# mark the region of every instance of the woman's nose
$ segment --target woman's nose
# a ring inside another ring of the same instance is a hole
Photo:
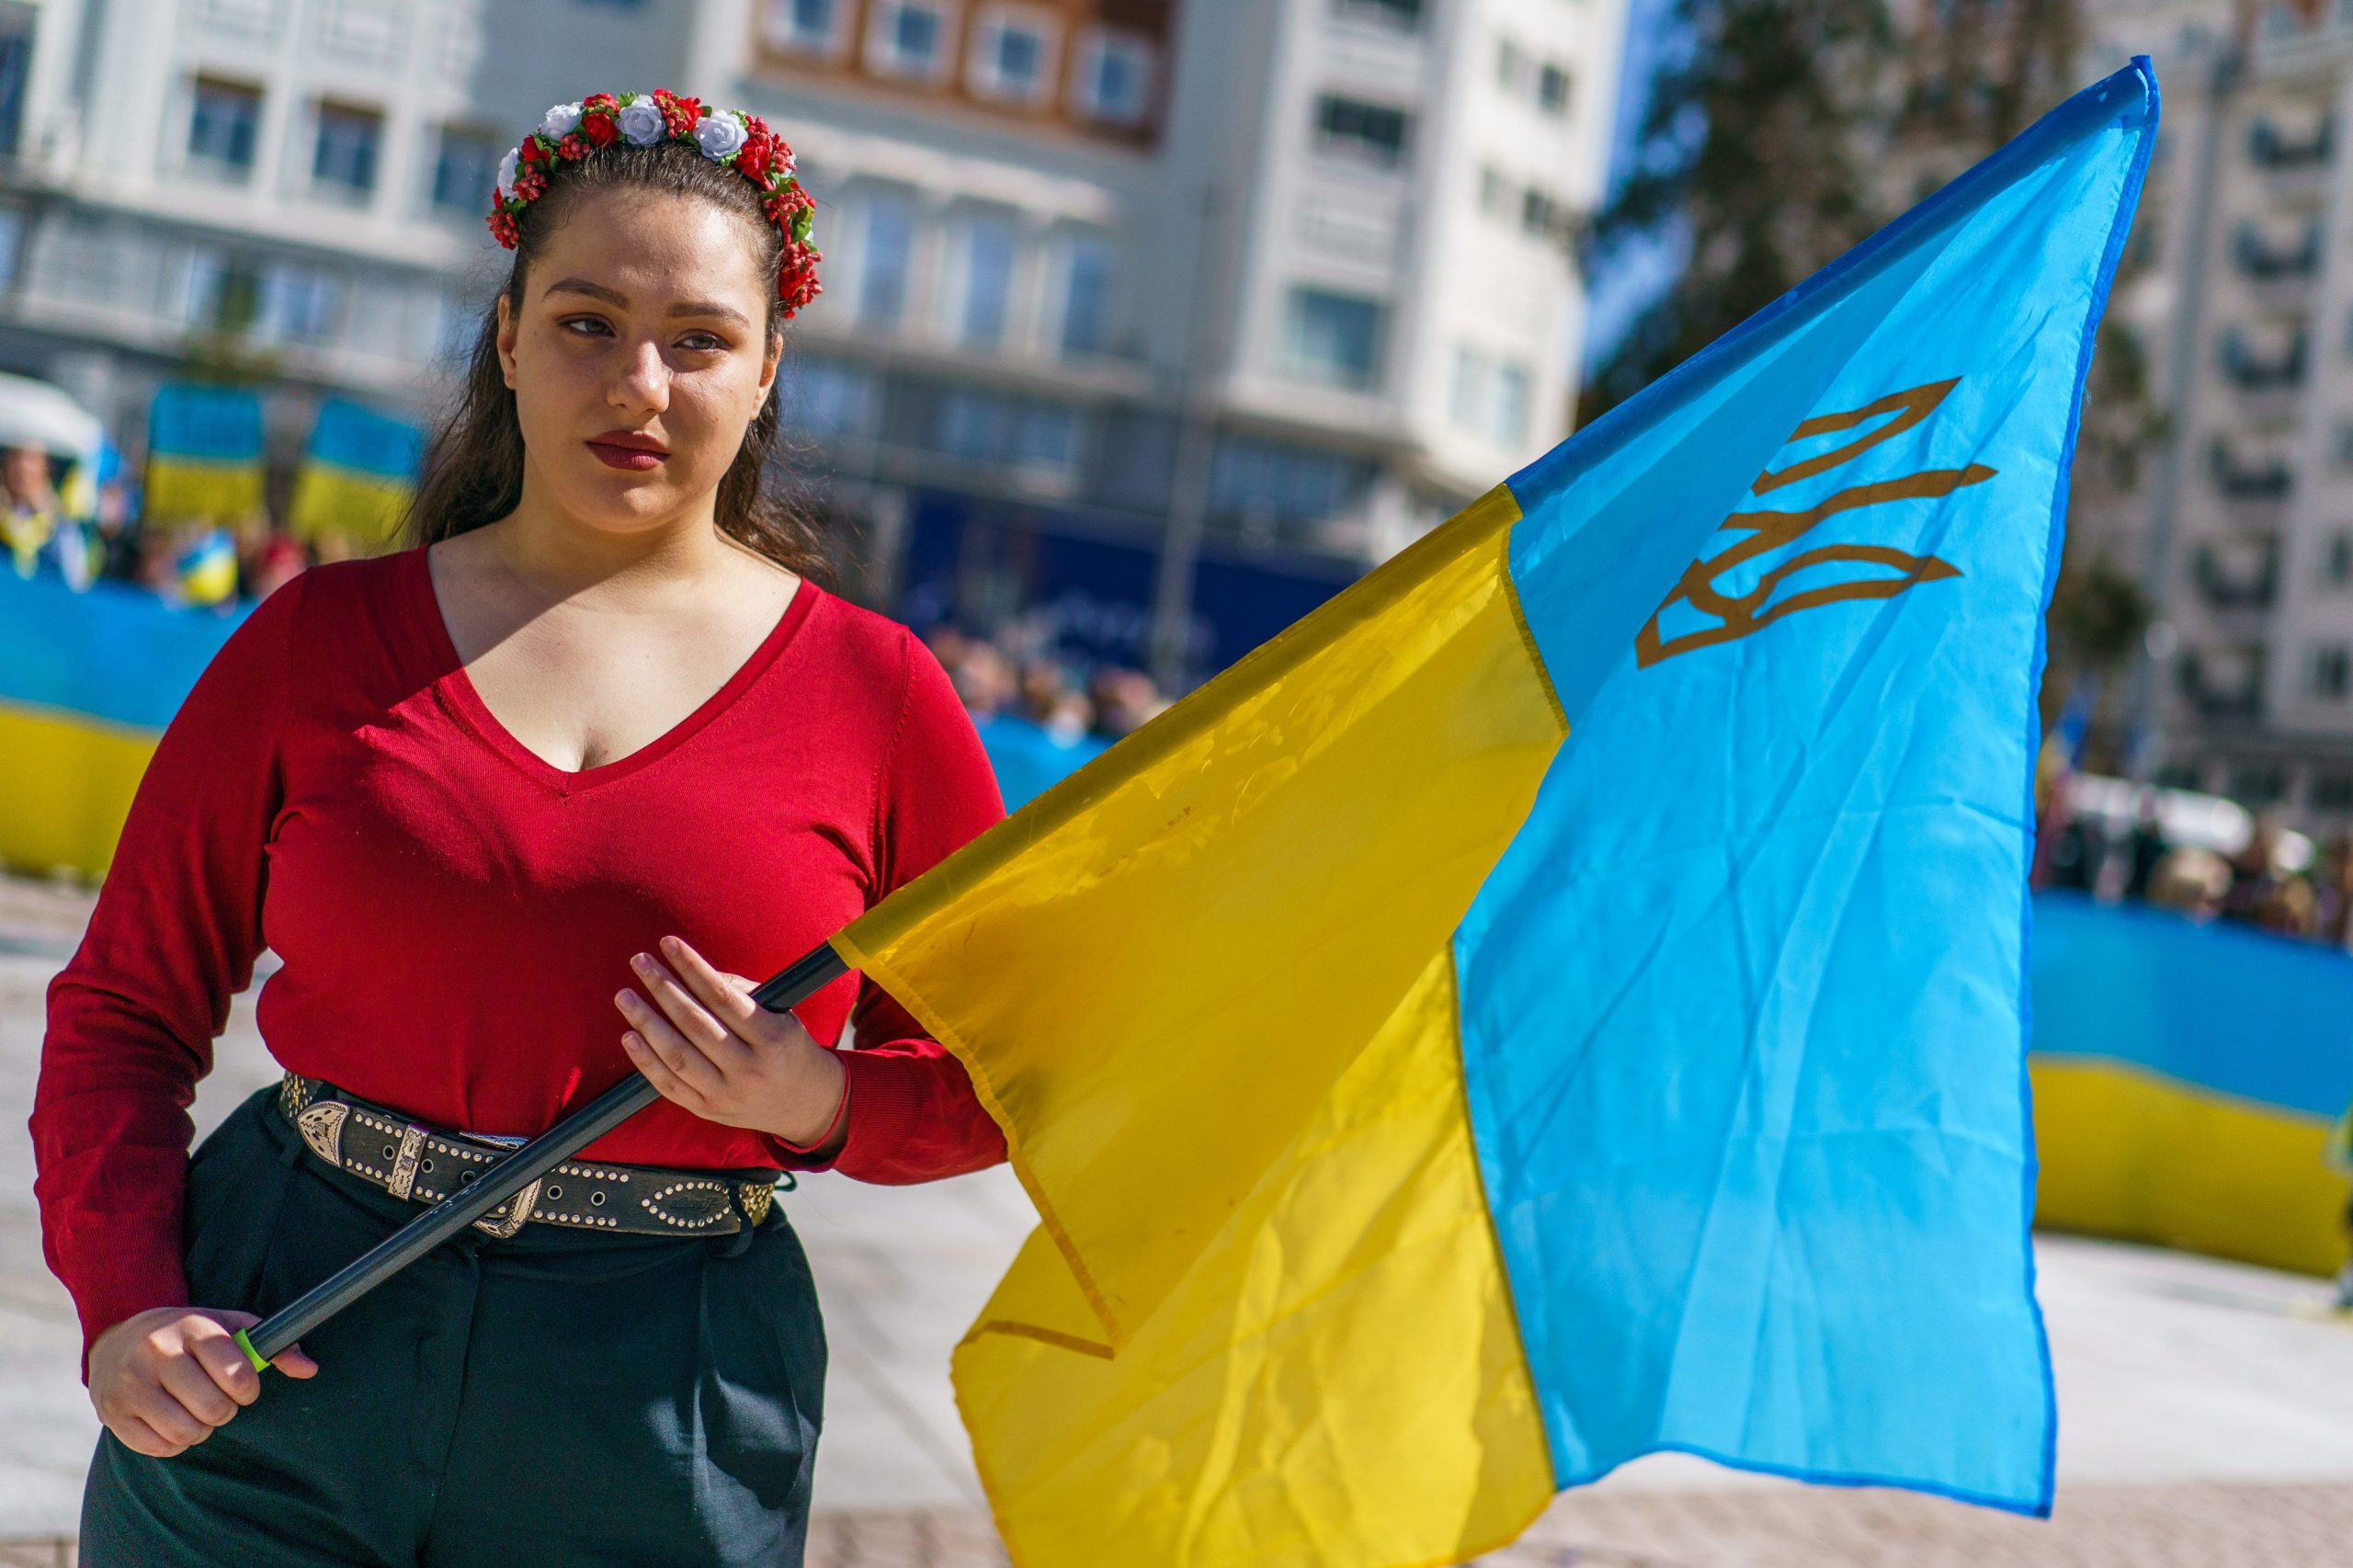
[[[665,405],[668,372],[659,344],[649,340],[634,344],[625,353],[611,392],[612,401],[619,404],[658,412]]]

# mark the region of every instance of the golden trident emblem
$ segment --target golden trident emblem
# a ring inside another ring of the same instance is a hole
[[[1833,543],[1805,551],[1765,571],[1745,594],[1719,592],[1716,579],[1792,542],[1833,515],[1884,503],[1944,496],[1995,476],[1996,470],[1974,463],[1961,469],[1930,470],[1841,490],[1805,510],[1739,512],[1727,518],[1723,528],[1748,536],[1689,567],[1637,637],[1638,668],[1677,654],[1745,637],[1787,616],[1839,601],[1890,598],[1920,583],[1960,576],[1959,569],[1936,556],[1915,556],[1883,545]],[[1757,496],[1831,470],[1925,421],[1958,382],[1957,378],[1893,393],[1853,410],[1811,417],[1794,429],[1791,441],[1849,430],[1887,414],[1895,415],[1844,446],[1760,476],[1751,488]],[[1797,574],[1839,563],[1887,569],[1893,575],[1864,575],[1807,587],[1776,599],[1780,585]],[[1679,599],[1720,623],[1662,641],[1659,619]]]

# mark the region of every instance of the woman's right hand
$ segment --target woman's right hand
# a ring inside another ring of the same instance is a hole
[[[262,1321],[254,1313],[236,1310],[165,1306],[141,1312],[103,1330],[91,1344],[88,1391],[101,1422],[128,1448],[152,1457],[169,1458],[201,1441],[260,1395],[259,1375],[232,1335]],[[288,1346],[271,1363],[290,1377],[310,1378],[317,1365],[297,1346]]]

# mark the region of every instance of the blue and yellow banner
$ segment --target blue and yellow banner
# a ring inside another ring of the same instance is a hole
[[[1392,1564],[1451,1562],[1507,1542],[1561,1489],[1668,1448],[1815,1481],[1905,1485],[2036,1514],[2051,1506],[2054,1401],[2028,1246],[2034,1167],[2026,1078],[2027,872],[2041,635],[2085,369],[2155,131],[2155,79],[2144,60],[2078,96],[1831,267],[1508,482],[849,926],[835,948],[915,1012],[969,1068],[1043,1221],[954,1358],[958,1396],[998,1524],[1018,1564]]]
[[[2033,1075],[2038,1140],[2043,1150],[2038,1219],[2051,1227],[2132,1239],[2317,1275],[2333,1274],[2347,1262],[2347,1175],[2328,1159],[2329,1132],[2353,1104],[2353,956],[2229,924],[2198,924],[2167,910],[2098,905],[2079,894],[2052,892],[2037,899],[2034,950]]]
[[[414,493],[425,438],[421,426],[345,399],[328,399],[320,409],[301,469],[298,472],[290,521],[290,531],[308,540],[335,530],[370,550],[387,546]]]
[[[264,426],[259,396],[246,388],[171,381],[159,388],[151,403],[148,421],[144,511],[147,520],[162,523],[193,520],[232,521],[264,506]]]
[[[108,866],[132,797],[162,732],[200,674],[250,607],[200,614],[170,607],[146,589],[102,578],[78,592],[61,578],[43,576],[28,581],[0,573],[0,754],[9,764],[0,769],[0,864],[42,876],[63,867],[93,880]]]

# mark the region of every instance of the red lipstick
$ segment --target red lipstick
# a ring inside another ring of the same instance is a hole
[[[642,472],[651,470],[665,460],[668,452],[659,440],[641,432],[613,429],[589,439],[585,443],[596,457],[608,467]]]

